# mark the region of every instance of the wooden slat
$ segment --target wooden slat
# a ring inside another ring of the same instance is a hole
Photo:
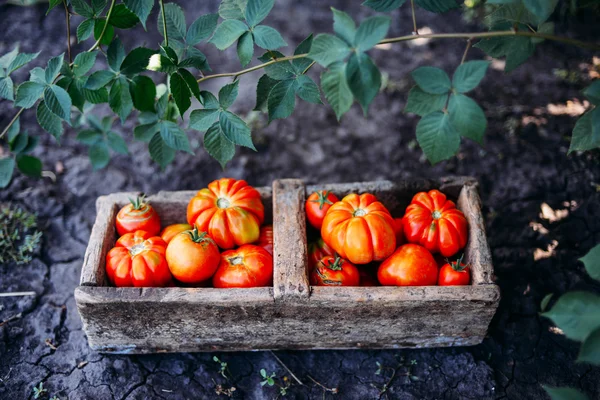
[[[307,254],[306,221],[304,206],[306,196],[304,184],[299,180],[286,179],[274,181],[273,186],[273,226],[274,248],[273,252],[274,260],[274,295],[276,300],[282,300],[308,297],[310,293],[307,270]]]

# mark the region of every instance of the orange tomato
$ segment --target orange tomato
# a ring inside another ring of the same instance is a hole
[[[355,194],[346,195],[341,201],[331,206],[323,222],[321,233],[323,240],[336,252],[343,258],[355,264],[364,264],[384,259],[393,253],[396,246],[396,240],[393,225],[393,218],[383,204],[378,201],[374,195],[366,193],[361,195]]]
[[[339,200],[337,196],[329,191],[318,191],[312,193],[307,199],[305,203],[305,210],[308,221],[313,227],[320,230],[322,226],[323,220],[327,212],[332,205]]]
[[[427,286],[436,285],[437,282],[438,272],[436,261],[428,250],[422,246],[414,244],[406,244],[399,247],[391,256],[381,263],[378,272],[378,279],[381,284],[385,286]]]
[[[255,244],[260,247],[264,248],[266,250],[272,255],[273,253],[273,225],[266,225],[260,228],[260,233],[258,241]]]
[[[236,180],[228,178],[224,178],[212,182],[205,188],[197,192],[196,196],[192,198],[188,205],[187,212],[187,220],[190,225],[194,225],[201,231],[207,232],[220,248],[227,249],[258,241],[260,233],[260,226],[264,220],[264,207],[258,191],[249,185],[243,180]]]
[[[318,241],[310,243],[308,246],[308,265],[311,270],[323,257],[328,256],[335,256],[335,251],[324,242],[321,237]]]
[[[141,230],[148,232],[152,236],[157,236],[161,229],[160,217],[151,205],[145,201],[144,196],[134,199],[136,200],[130,199],[130,203],[120,209],[116,218],[116,228],[119,236]]]
[[[237,249],[225,251],[221,255],[221,260],[217,270],[213,277],[213,286],[216,288],[244,288],[268,286],[272,285],[273,275],[273,258],[264,248],[254,245],[243,245]]]
[[[456,208],[455,204],[442,193],[437,190],[432,190],[428,192],[421,192],[416,194],[407,208],[403,221],[405,236],[408,242],[420,244],[433,253],[439,252],[445,257],[449,257],[455,254],[466,245],[468,233],[467,228],[467,221],[463,213]]]
[[[206,232],[199,232],[196,227],[195,229],[182,232],[176,235],[167,246],[166,253],[167,262],[172,275],[179,281],[190,284],[198,284],[211,278],[214,274],[220,262],[220,253],[218,247]]]
[[[173,224],[168,226],[164,228],[160,234],[161,238],[168,244],[176,235],[184,231],[191,230],[194,228],[190,225],[185,223],[181,223],[179,224]]]
[[[325,256],[314,267],[310,275],[310,283],[314,286],[359,286],[360,282],[360,275],[357,267],[347,261],[342,259],[338,256],[334,257],[330,256]]]
[[[144,231],[137,231],[133,233],[127,233],[117,240],[115,247],[108,252],[106,260],[106,270],[108,279],[115,287],[163,287],[172,285],[172,278],[165,258],[166,244],[161,238]]]

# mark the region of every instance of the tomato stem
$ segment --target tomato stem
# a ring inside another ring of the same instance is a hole
[[[360,209],[356,209],[353,214],[354,217],[361,217],[366,215],[368,213],[364,210],[359,208]]]
[[[328,198],[328,197],[331,193],[331,191],[317,191],[318,199],[314,200],[309,200],[312,202],[317,203],[319,204],[319,208],[321,211],[325,204],[333,205],[333,201],[332,203]]]
[[[217,207],[223,209],[228,208],[230,205],[230,203],[228,199],[224,198],[220,198],[218,199],[217,200]]]
[[[196,243],[209,242],[214,242],[210,236],[208,236],[207,232],[202,232],[198,231],[197,227],[194,227],[194,229],[186,232],[190,235],[191,240]]]
[[[228,260],[231,265],[239,265],[243,264],[243,257],[241,256],[238,256],[230,258]]]
[[[134,199],[129,198],[129,200],[132,205],[134,210],[139,210],[143,208],[148,202],[146,201],[145,194],[140,195],[142,196],[138,196]]]
[[[432,212],[432,218],[438,220],[436,219],[440,219],[442,217],[442,213],[440,211],[436,210]]]
[[[343,261],[337,254],[333,264],[330,259],[328,263],[328,264],[325,266],[331,270],[337,271],[342,270],[342,261]]]
[[[467,265],[462,263],[464,256],[464,254],[462,254],[459,259],[455,261],[450,263],[450,265],[454,271],[460,272],[464,271],[467,267]]]

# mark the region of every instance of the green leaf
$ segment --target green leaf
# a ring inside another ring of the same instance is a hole
[[[587,362],[596,365],[600,365],[600,328],[595,330],[586,338],[581,347],[577,361],[580,362]]]
[[[362,3],[362,4],[371,8],[376,11],[381,12],[389,12],[400,7],[406,0],[368,0]]]
[[[146,30],[146,23],[147,19],[151,12],[154,4],[154,0],[123,0],[126,7],[137,16]]]
[[[574,151],[586,151],[600,147],[600,140],[594,140],[593,133],[592,116],[592,112],[588,111],[581,117],[577,121],[573,129],[570,146],[567,154],[569,154]],[[17,93],[17,99],[18,97],[18,91]]]
[[[250,27],[254,27],[261,22],[267,17],[271,10],[274,4],[274,0],[248,0],[245,11],[245,17],[246,21]]]
[[[410,73],[418,86],[424,91],[431,94],[444,94],[450,92],[452,85],[450,79],[446,73],[446,72],[438,68],[426,66],[418,68]]]
[[[226,109],[232,105],[236,99],[238,95],[239,81],[226,85],[221,88],[219,92],[219,102],[222,108]]]
[[[460,7],[456,1],[457,0],[415,0],[416,4],[428,11],[436,13],[444,13],[452,9]]]
[[[103,135],[101,132],[94,130],[83,130],[78,133],[76,139],[80,142],[82,143],[90,146],[94,144],[103,140]]]
[[[251,132],[245,122],[236,115],[228,111],[222,111],[219,116],[219,121],[222,132],[232,143],[250,148],[256,151],[256,149],[252,143]]]
[[[204,146],[207,152],[220,163],[221,167],[224,169],[227,163],[232,159],[235,154],[235,145],[227,139],[221,129],[219,122],[215,122],[206,133],[204,137]]]
[[[170,147],[176,150],[181,150],[189,153],[194,154],[191,148],[186,134],[176,123],[169,121],[161,121],[159,124],[160,134],[165,143]]]
[[[124,139],[120,135],[110,130],[107,134],[107,143],[110,148],[114,151],[121,154],[129,154],[128,150],[127,145]]]
[[[483,78],[490,64],[488,61],[469,61],[460,65],[455,72],[452,79],[452,86],[460,93],[465,93],[477,87]]]
[[[151,158],[156,162],[164,169],[168,164],[172,162],[175,157],[175,150],[168,146],[162,138],[160,133],[156,133],[150,141],[149,146],[149,150]]]
[[[284,80],[276,84],[272,89],[269,95],[267,102],[269,121],[270,122],[276,119],[288,118],[292,113],[295,107],[295,102],[296,80]]]
[[[192,67],[202,71],[202,70],[206,70],[211,71],[209,66],[205,55],[199,50],[195,48],[189,48],[187,52],[188,57],[180,62],[178,66],[181,68],[187,68]]]
[[[543,389],[547,392],[551,400],[590,400],[586,395],[575,389],[571,388],[555,388],[544,385],[542,385]]]
[[[88,155],[90,159],[91,164],[94,170],[98,170],[103,168],[107,166],[110,160],[110,155],[109,150],[105,142],[100,141],[91,145],[88,150]]]
[[[107,52],[107,61],[110,68],[115,72],[120,71],[122,63],[125,58],[125,50],[121,40],[117,37],[109,46]]]
[[[351,56],[346,67],[346,77],[348,85],[352,93],[363,109],[364,114],[367,114],[368,107],[379,91],[381,84],[381,73],[370,57],[363,53],[354,53]]]
[[[311,65],[312,61],[307,57],[303,57],[305,58],[294,59],[291,63],[294,69],[297,74],[303,74],[307,68]],[[313,35],[311,33],[307,38],[302,41],[294,51],[294,55],[304,54],[308,54],[312,46],[313,39]]]
[[[120,70],[121,74],[129,76],[137,74],[144,71],[148,65],[151,56],[157,52],[154,50],[142,47],[139,47],[134,49],[126,56],[121,65]]]
[[[90,5],[84,0],[72,0],[70,1],[74,11],[78,14],[86,18],[92,18],[94,15],[94,11]]]
[[[94,39],[99,40],[102,45],[109,45],[114,37],[114,27],[110,24],[104,29],[106,22],[106,18],[95,19],[94,30]],[[100,39],[101,34],[102,38]]]
[[[46,85],[45,74],[45,70],[39,67],[34,67],[30,72],[30,81],[44,85]]]
[[[256,92],[257,94],[256,106],[254,107],[254,111],[260,111],[264,109],[267,103],[268,96],[271,90],[279,81],[271,78],[265,74],[259,79]]]
[[[5,54],[0,57],[0,69],[7,69],[8,67],[13,61],[17,56],[19,53],[18,51],[19,49],[17,45],[13,50]]]
[[[537,25],[537,17],[525,9],[521,1],[522,0],[516,0],[515,2],[503,4],[494,10],[484,18],[484,21],[487,26],[492,27],[505,23],[510,23],[505,25],[506,28],[513,24],[524,24]]]
[[[191,94],[189,89],[187,85],[181,76],[177,73],[170,74],[170,89],[181,116],[184,114],[191,105]]]
[[[242,66],[244,67],[249,64],[252,59],[254,51],[254,44],[253,37],[251,32],[246,32],[238,39],[237,49],[237,53],[240,60]]]
[[[77,55],[73,61],[73,72],[76,77],[80,77],[84,76],[88,72],[89,72],[94,65],[96,60],[97,52],[84,52]]]
[[[152,123],[143,125],[139,125],[134,128],[134,139],[145,142],[150,142],[153,137],[156,133],[160,131],[159,125],[156,121]]]
[[[222,0],[218,11],[221,18],[226,19],[244,19],[247,0]]]
[[[211,93],[207,91],[202,91],[200,92],[201,98],[201,102],[204,106],[205,108],[210,109],[218,109],[220,106],[220,104],[216,97]]]
[[[108,0],[92,0],[91,3],[92,8],[94,12],[96,15],[100,15],[106,6],[108,2]]]
[[[174,3],[168,3],[164,5],[168,37],[178,40],[184,40],[187,28],[184,13],[180,6]],[[158,14],[158,30],[161,35],[164,33],[162,11]]]
[[[154,104],[156,96],[156,87],[151,78],[142,75],[138,75],[132,78],[129,88],[130,86],[131,95],[134,107],[139,110],[153,112],[155,109]]]
[[[18,53],[14,59],[10,63],[7,68],[6,67],[8,76],[15,71],[22,67],[36,58],[41,53]]]
[[[600,79],[596,79],[598,80],[593,81],[591,85],[585,89],[583,93],[589,100],[592,104],[596,105],[600,105]]]
[[[169,63],[169,65],[176,66],[178,65],[179,61],[177,54],[173,48],[166,46],[161,46],[161,55],[166,58]]]
[[[282,61],[269,65],[265,67],[265,71],[268,76],[273,79],[279,80],[292,79],[297,73],[292,65],[289,61]],[[269,53],[273,53],[277,58],[283,57],[284,55],[277,51],[272,51],[266,53],[262,56],[258,58],[260,61],[265,62],[272,60]]]
[[[126,78],[120,75],[112,84],[109,95],[109,103],[110,107],[120,118],[123,124],[133,109],[133,102],[130,91],[128,82]]]
[[[27,142],[25,146],[21,151],[22,154],[29,153],[34,150],[38,143],[39,139],[37,136],[28,136],[27,138]]]
[[[552,35],[555,33],[555,24],[552,22],[547,22],[538,26],[537,33]],[[544,41],[545,39],[538,37],[535,37],[531,38],[532,43],[537,44],[538,44]]]
[[[287,46],[287,44],[281,36],[278,31],[271,27],[264,25],[259,25],[253,28],[253,35],[256,45],[266,50],[275,50],[281,47]]]
[[[355,41],[355,45],[359,51],[367,51],[373,47],[387,35],[391,22],[391,18],[386,16],[375,16],[366,19],[362,22],[356,32]]]
[[[15,165],[14,159],[9,157],[0,158],[0,188],[4,188],[7,187],[11,180]]]
[[[114,7],[110,17],[109,23],[115,27],[121,29],[126,29],[133,28],[139,21],[137,15],[128,9],[125,4],[119,4]]]
[[[188,30],[185,39],[186,43],[193,46],[208,38],[212,35],[216,28],[218,19],[218,14],[207,14],[200,17],[194,21]]]
[[[445,106],[448,98],[448,94],[431,94],[424,91],[416,85],[410,90],[409,94],[404,112],[414,113],[422,117],[433,112],[442,110]]]
[[[592,141],[600,141],[600,107],[596,106],[593,110],[590,111],[591,113],[592,137]]]
[[[541,307],[541,311],[545,311],[550,301],[553,296],[553,293],[549,293],[551,294],[548,294],[542,299],[540,307]]]
[[[87,19],[83,21],[82,21],[77,28],[76,35],[78,40],[78,44],[86,40],[90,37],[94,30],[94,26],[95,22],[93,19]]]
[[[582,341],[594,330],[600,328],[600,297],[592,293],[579,291],[568,292],[561,296],[551,310],[541,314],[541,315],[550,319],[562,330],[567,338],[578,341]]]
[[[296,88],[296,93],[299,97],[305,101],[316,104],[322,104],[320,93],[319,89],[316,83],[309,77],[305,75],[299,75],[296,80],[297,83]]]
[[[213,36],[209,42],[215,45],[219,50],[223,50],[231,46],[241,35],[245,33],[248,29],[247,25],[241,21],[234,19],[228,19],[224,21],[217,27]]]
[[[197,130],[203,132],[208,130],[217,120],[219,116],[219,110],[215,109],[200,109],[191,111],[190,118],[189,128]]]
[[[578,260],[583,263],[588,274],[595,280],[600,281],[600,244],[598,244],[587,253],[587,254]]]
[[[113,80],[116,76],[115,72],[104,70],[100,70],[91,74],[84,85],[84,88],[91,90],[97,90],[103,88]]]
[[[459,134],[450,122],[449,115],[439,111],[424,116],[417,125],[416,130],[416,137],[419,144],[423,150],[428,160],[433,164],[450,158],[455,155],[459,148],[460,144],[460,138]]]
[[[523,0],[523,3],[529,12],[533,14],[538,18],[537,23],[540,24],[546,21],[550,16],[554,10],[559,0]]]
[[[20,118],[17,118],[16,120],[8,130],[6,134],[6,138],[8,142],[8,143],[12,143],[15,138],[19,133],[20,131]]]
[[[27,146],[29,140],[29,136],[25,133],[19,133],[10,144],[9,148],[11,152],[17,153],[21,153]]]
[[[45,71],[45,80],[47,84],[51,84],[57,77],[63,65],[64,59],[64,53],[60,55],[50,59],[48,62],[47,67]]]
[[[153,112],[142,112],[138,115],[138,119],[139,123],[144,125],[146,124],[150,124],[156,122],[158,122],[159,119],[157,114]]]
[[[472,99],[462,94],[451,94],[448,109],[450,121],[451,123],[461,136],[468,138],[475,141],[481,145],[483,142],[483,138],[487,125],[487,120],[483,111],[479,105]]]
[[[41,176],[42,166],[41,162],[38,158],[28,155],[20,154],[16,156],[16,161],[18,169],[24,174],[31,177],[37,178]]]
[[[320,34],[315,37],[309,55],[310,58],[326,68],[333,63],[339,61],[341,61],[347,57],[350,52],[350,47],[341,39],[335,36],[328,34]]]
[[[345,40],[348,45],[353,45],[355,40],[356,30],[356,26],[354,20],[346,13],[342,11],[336,9],[332,7],[334,23],[333,27],[335,34]]]
[[[330,65],[329,70],[325,71],[321,74],[321,85],[326,99],[333,109],[338,120],[349,110],[353,102],[353,96],[347,83],[345,74],[346,64],[342,63],[337,63]]]
[[[25,108],[27,109],[32,107],[41,96],[44,91],[45,86],[39,83],[33,82],[23,82],[17,89],[15,104],[15,106]]]
[[[12,101],[14,101],[14,85],[12,80],[9,76],[4,78],[0,78],[0,98],[3,98]]]
[[[525,62],[535,51],[535,46],[528,37],[523,37],[516,36],[512,37],[495,37],[481,40],[473,46],[481,49],[490,56],[496,58],[506,56],[505,72],[510,72]]]
[[[199,85],[194,76],[188,71],[185,69],[181,68],[177,70],[179,71],[178,72],[183,79],[186,84],[194,97],[196,97],[200,102],[201,98],[200,92],[199,88]]]
[[[49,4],[48,11],[47,9],[46,15],[54,8],[60,4],[62,4],[62,0],[49,0]]]
[[[64,132],[62,124],[61,119],[49,110],[44,101],[43,101],[38,104],[36,115],[38,123],[41,127],[53,136],[59,141]]]
[[[44,100],[46,105],[50,111],[60,118],[64,120],[69,124],[70,124],[72,102],[70,97],[68,93],[62,88],[56,85],[49,85],[44,91]]]

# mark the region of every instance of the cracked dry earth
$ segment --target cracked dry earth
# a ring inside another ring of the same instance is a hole
[[[565,156],[574,117],[560,112],[549,113],[548,104],[559,105],[578,98],[586,82],[569,83],[553,76],[553,68],[584,71],[592,60],[589,53],[551,43],[542,44],[531,61],[508,76],[492,67],[483,83],[472,95],[481,103],[489,119],[485,148],[464,142],[458,157],[433,167],[423,160],[421,151],[413,146],[416,117],[402,113],[410,83],[409,71],[420,65],[436,65],[451,72],[460,61],[464,43],[456,41],[405,44],[372,53],[393,84],[374,101],[367,120],[356,105],[338,125],[331,109],[299,102],[293,117],[267,125],[259,118],[253,132],[259,151],[241,150],[225,172],[200,148],[195,156],[180,154],[174,164],[162,172],[150,161],[145,145],[131,144],[131,156],[116,156],[105,170],[93,173],[86,156],[86,149],[74,141],[75,132],[69,130],[60,147],[35,125],[33,113],[24,113],[22,127],[41,136],[41,146],[35,151],[47,168],[57,173],[57,180],[30,180],[19,176],[0,195],[0,201],[18,204],[37,213],[45,232],[41,253],[28,266],[0,265],[0,292],[35,290],[37,296],[0,299],[0,322],[17,315],[21,317],[0,326],[0,399],[32,399],[34,386],[42,381],[49,394],[62,399],[202,399],[217,397],[217,388],[235,387],[234,398],[267,399],[278,397],[278,389],[260,386],[262,367],[280,377],[290,376],[270,352],[216,353],[229,367],[230,379],[223,378],[211,354],[170,354],[139,356],[102,355],[89,350],[73,297],[95,213],[94,201],[100,195],[117,191],[147,191],[196,189],[221,176],[243,178],[255,185],[270,185],[273,179],[285,177],[303,178],[307,183],[470,175],[479,179],[489,239],[502,300],[487,337],[479,347],[386,351],[284,351],[275,353],[305,385],[293,383],[286,398],[403,399],[546,399],[541,384],[577,387],[594,399],[600,398],[600,369],[574,363],[579,345],[549,330],[552,324],[538,316],[540,300],[548,293],[560,294],[572,289],[600,291],[576,260],[600,240],[600,194],[594,184],[600,183],[599,152]],[[9,50],[18,41],[23,51],[43,50],[38,63],[64,51],[62,16],[43,17],[46,5],[24,8],[0,4],[0,54]],[[305,33],[331,30],[330,4],[361,18],[370,13],[357,2],[279,0],[267,22],[279,28],[288,43],[299,43]],[[482,29],[462,21],[458,12],[442,16],[418,12],[419,23],[437,32]],[[234,48],[220,55],[209,45],[203,47],[215,72],[239,70]],[[587,41],[599,36],[591,16],[565,22],[568,34]],[[245,112],[254,106],[254,76],[243,78],[236,111]],[[199,15],[217,10],[216,1],[198,2],[184,1],[189,23]],[[405,7],[393,14],[392,36],[410,32],[410,11]],[[124,35],[126,47],[161,41],[152,25],[148,34]],[[4,102],[0,104],[0,125],[4,126],[14,111]],[[335,396],[312,381],[309,376],[329,388],[339,389]],[[132,122],[121,129],[127,138],[132,138]],[[481,58],[484,54],[473,48],[470,58]],[[376,375],[378,361],[385,369]],[[193,133],[192,139],[197,145],[201,138]]]

